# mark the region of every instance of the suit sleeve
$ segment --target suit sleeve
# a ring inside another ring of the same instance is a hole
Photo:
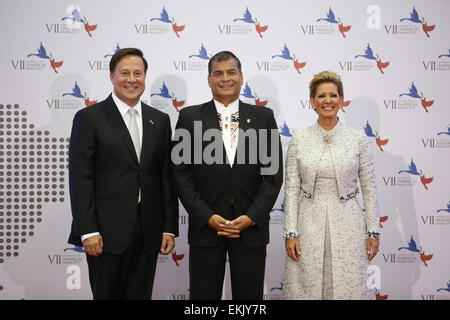
[[[95,205],[95,150],[96,146],[95,139],[95,131],[93,126],[87,118],[84,112],[78,112],[74,117],[69,147],[69,182],[71,206],[73,219],[73,230],[76,237],[80,237],[81,235],[100,231],[98,226]]]
[[[179,222],[178,224],[179,212],[178,199],[173,174],[171,158],[171,148],[172,144],[171,140],[172,136],[172,132],[170,123],[170,119],[167,115],[166,128],[166,150],[162,175],[163,179],[163,198],[166,217],[165,218],[164,232],[173,234],[178,237],[179,233]]]
[[[183,205],[189,214],[191,223],[194,223],[190,227],[200,229],[206,225],[208,221],[214,213],[207,203],[201,197],[201,195],[196,185],[195,178],[193,172],[193,163],[192,165],[193,155],[191,155],[189,163],[182,162],[178,164],[178,160],[174,165],[174,174],[178,195]],[[195,137],[192,128],[189,124],[194,122],[188,120],[183,109],[180,112],[178,121],[176,127],[175,136],[179,135],[184,136],[179,132],[185,132],[191,137]],[[174,152],[176,157],[183,155],[183,153]],[[174,148],[176,143],[182,143],[182,141],[178,142],[174,140]],[[191,142],[187,144],[191,149]],[[183,152],[188,150],[182,150]]]
[[[276,201],[283,182],[283,163],[281,141],[274,115],[272,110],[268,108],[269,114],[266,128],[269,131],[267,145],[267,149],[270,154],[270,160],[277,158],[278,163],[274,173],[264,175],[257,194],[247,212],[247,216],[251,218],[257,225],[262,225],[268,222],[270,212],[272,209]],[[270,163],[262,166],[267,168],[274,164]],[[272,144],[275,140],[275,145]]]
[[[360,135],[360,143],[359,147],[360,151],[359,176],[362,193],[366,214],[366,224],[368,232],[379,232],[379,214],[375,176],[373,157],[370,144],[365,134],[361,132]]]

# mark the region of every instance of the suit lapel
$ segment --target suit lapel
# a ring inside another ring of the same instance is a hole
[[[245,150],[240,148],[247,147],[249,146],[245,146],[245,139],[242,133],[245,133],[248,129],[253,128],[254,124],[254,120],[253,115],[249,106],[245,104],[241,101],[239,101],[239,125],[238,140],[238,144],[236,148],[236,154],[234,158],[233,167],[234,168],[237,162],[238,156],[238,152],[245,152],[243,151]]]
[[[113,100],[111,95],[107,98],[106,119],[107,121],[120,138],[121,140],[126,146],[131,155],[137,164],[138,161],[135,149],[134,148],[132,140],[127,127],[118,109]]]
[[[150,142],[153,137],[154,119],[152,119],[151,112],[150,108],[146,108],[148,107],[142,103],[142,118],[143,122],[142,126],[143,130],[143,134],[141,152],[140,167],[144,163],[148,150],[151,145]]]

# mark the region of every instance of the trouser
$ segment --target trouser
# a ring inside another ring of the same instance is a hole
[[[193,300],[203,299],[208,300],[221,300],[225,272],[226,258],[227,252],[229,257],[232,293],[233,300],[263,300],[266,246],[251,248],[244,245],[240,239],[231,239],[223,237],[217,247],[206,247],[190,246],[189,259],[190,285],[190,299]]]

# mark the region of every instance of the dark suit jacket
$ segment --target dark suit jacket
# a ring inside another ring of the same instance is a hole
[[[140,164],[139,162],[128,129],[111,95],[107,99],[77,112],[73,121],[69,150],[69,177],[71,204],[73,220],[68,242],[75,245],[81,245],[81,235],[93,232],[100,232],[104,243],[103,251],[110,253],[122,253],[127,247],[134,231],[138,208],[138,192],[141,187],[141,220],[145,250],[151,253],[159,253],[163,232],[169,232],[178,235],[178,201],[171,171],[170,153],[171,127],[168,115],[142,103],[143,133]]]
[[[218,244],[219,238],[215,230],[206,225],[212,214],[218,214],[228,220],[246,214],[257,224],[240,233],[240,239],[249,247],[265,246],[269,241],[269,214],[276,200],[282,184],[283,176],[283,167],[281,145],[278,130],[276,139],[280,146],[274,151],[278,153],[279,168],[275,174],[262,176],[260,170],[264,166],[258,157],[257,162],[253,164],[249,163],[249,142],[245,143],[245,163],[241,164],[237,163],[238,155],[237,153],[232,168],[228,163],[216,164],[194,164],[194,138],[191,145],[191,164],[182,164],[174,165],[175,179],[180,200],[189,214],[188,240],[190,245],[212,247]],[[194,137],[194,121],[202,121],[202,135],[206,130],[214,128],[220,131],[216,108],[213,100],[204,104],[181,109],[178,120],[176,130],[185,129]],[[245,131],[249,129],[278,129],[272,109],[247,104],[239,101],[239,128]],[[245,139],[239,136],[237,151]],[[203,151],[210,142],[203,142],[201,150]],[[269,134],[268,141],[264,141],[271,151]],[[226,152],[223,146],[223,162],[226,157]],[[234,207],[229,206],[232,199],[234,203]]]

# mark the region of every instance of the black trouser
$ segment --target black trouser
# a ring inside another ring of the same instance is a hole
[[[115,300],[120,299],[151,299],[153,285],[158,254],[149,254],[144,250],[141,226],[140,211],[137,216],[134,234],[126,251],[121,254],[117,254],[103,253],[97,258],[87,255],[87,259],[89,271],[89,278],[94,300],[113,299]]]
[[[234,300],[263,300],[266,246],[254,248],[250,248],[245,246],[240,239],[230,239],[222,236],[220,243],[217,247],[204,247],[190,246],[189,259],[190,285],[190,300],[197,300],[201,299],[208,300],[220,300],[222,296],[222,292],[225,272],[226,256],[228,251],[231,278],[232,296]]]

